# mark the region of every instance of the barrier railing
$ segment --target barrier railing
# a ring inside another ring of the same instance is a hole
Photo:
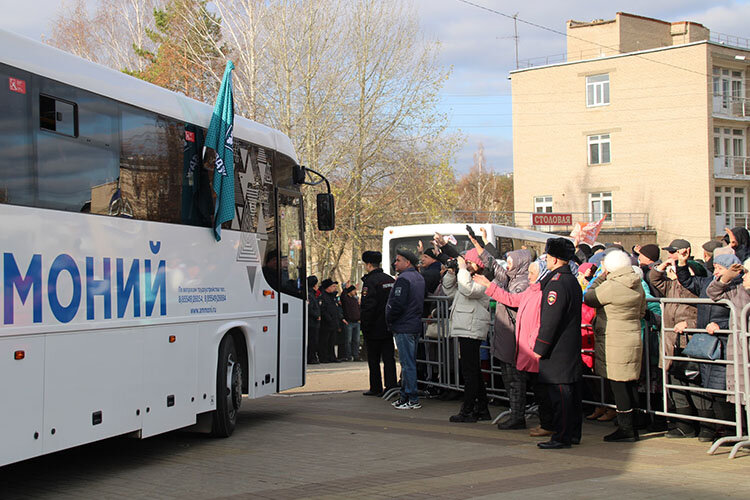
[[[660,382],[662,395],[661,408],[655,410],[650,389],[653,372],[651,368],[650,329],[647,324],[643,345],[643,369],[642,380],[646,381],[645,398],[647,413],[668,417],[735,427],[735,435],[724,437],[714,442],[708,452],[712,455],[722,444],[736,442],[729,457],[733,459],[740,448],[750,447],[750,435],[742,434],[742,403],[747,402],[750,389],[749,343],[750,335],[747,317],[750,312],[750,304],[738,314],[734,305],[726,300],[715,302],[709,299],[680,299],[662,298],[647,300],[651,302],[658,302],[663,317],[665,304],[674,303],[694,305],[722,305],[730,310],[730,328],[719,330],[715,333],[733,336],[735,341],[731,343],[733,359],[708,360],[674,355],[666,355],[665,332],[675,329],[665,328],[662,321],[659,331],[659,356],[662,361]],[[417,359],[417,364],[426,366],[426,376],[417,380],[421,386],[463,391],[460,375],[459,354],[457,338],[450,336],[450,297],[428,297],[430,302],[435,304],[432,317],[424,320],[428,335],[422,337],[419,342],[424,346],[424,356]],[[732,370],[735,382],[733,391],[672,384],[668,376],[666,361],[686,361],[706,364],[723,365]],[[735,417],[734,421],[675,413],[668,410],[669,393],[676,390],[711,395],[735,396]],[[505,388],[497,386],[496,381],[502,374],[501,366],[496,365],[494,356],[489,355],[489,368],[483,368],[481,372],[489,375],[489,381],[486,385],[488,397],[492,399],[509,400]],[[605,379],[595,374],[585,374],[584,378],[599,381],[599,401],[584,399],[584,403],[615,408],[613,404],[606,402]],[[482,350],[489,350],[492,343],[493,325],[489,326],[488,345],[482,345]],[[680,334],[689,335],[706,332],[700,329],[686,329]],[[383,396],[387,400],[399,392],[396,388]],[[495,417],[494,424],[510,411],[506,411]],[[745,412],[750,423],[750,406],[746,405]],[[527,407],[527,413],[534,413],[534,406]],[[744,381],[744,389],[740,389],[740,376]],[[594,350],[584,350],[581,352],[591,354]]]

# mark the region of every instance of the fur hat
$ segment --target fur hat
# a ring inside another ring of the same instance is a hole
[[[566,261],[572,260],[575,254],[575,248],[573,242],[566,238],[559,237],[557,238],[551,238],[547,240],[546,245],[545,253],[553,257]]]
[[[338,284],[338,282],[330,279],[324,279],[321,284],[320,289],[324,291],[329,287],[334,284]]]
[[[362,255],[361,260],[365,263],[374,264],[374,265],[382,263],[382,256],[381,252],[375,251],[365,251]]]
[[[417,267],[419,263],[419,260],[416,255],[412,252],[406,249],[397,249],[396,254],[401,256],[410,262],[412,266]]]

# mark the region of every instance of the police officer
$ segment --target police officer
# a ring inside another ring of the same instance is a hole
[[[369,396],[380,396],[383,392],[383,387],[380,369],[380,361],[382,357],[386,391],[397,386],[396,371],[394,352],[393,336],[387,327],[385,317],[385,309],[394,278],[386,274],[381,267],[382,256],[380,252],[374,251],[365,251],[361,256],[367,273],[362,278],[363,283],[361,295],[360,310],[360,322],[366,348],[369,371],[370,389],[362,394]]]
[[[544,449],[568,448],[573,444],[578,444],[581,438],[582,410],[580,383],[582,379],[581,353],[581,320],[582,290],[568,264],[575,254],[575,247],[570,240],[563,238],[552,238],[547,241],[546,258],[548,273],[541,281],[542,293],[540,330],[533,350],[540,359],[539,372],[539,381],[546,390],[549,404],[553,411],[554,432],[549,441],[538,443],[538,447]]]

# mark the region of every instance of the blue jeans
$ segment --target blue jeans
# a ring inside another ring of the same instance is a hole
[[[359,357],[360,343],[360,322],[352,322],[345,326],[345,341],[347,344],[345,347],[345,357],[357,359]]]
[[[416,361],[416,351],[418,334],[403,334],[395,333],[394,336],[398,351],[401,368],[401,375],[402,381],[400,395],[401,399],[416,402],[418,401]]]

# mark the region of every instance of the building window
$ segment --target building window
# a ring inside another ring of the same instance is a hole
[[[713,67],[713,82],[714,112],[746,115],[743,111],[744,107],[744,72],[717,67]]]
[[[610,137],[609,133],[604,135],[596,135],[588,136],[588,164],[592,165],[610,163],[611,159]]]
[[[609,74],[600,74],[586,77],[586,92],[587,106],[590,107],[606,105],[610,104],[609,87]]]
[[[735,129],[714,127],[714,156],[715,172],[719,173],[739,175],[748,175],[750,170],[745,148],[744,133],[744,129]]]
[[[591,221],[597,221],[604,216],[606,221],[612,221],[612,192],[598,192],[589,194],[589,202],[591,217]]]
[[[552,196],[538,196],[534,198],[534,212],[539,213],[552,213],[553,209],[552,200]]]

